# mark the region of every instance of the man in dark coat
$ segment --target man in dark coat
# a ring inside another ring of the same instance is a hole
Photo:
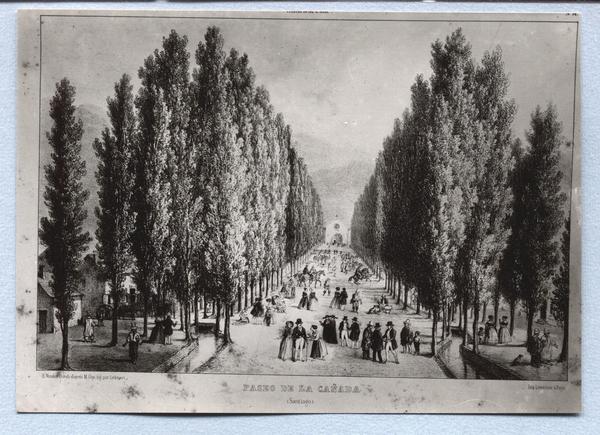
[[[345,307],[347,303],[348,299],[348,294],[346,290],[346,288],[343,288],[340,294],[339,301],[340,308],[341,310],[345,310]]]
[[[389,359],[389,354],[390,352],[394,355],[396,364],[399,364],[398,356],[396,351],[398,344],[396,338],[397,333],[393,326],[393,322],[389,321],[386,323],[387,329],[384,335],[385,348],[386,354],[386,363]]]
[[[369,321],[366,328],[364,329],[363,334],[361,345],[363,353],[363,359],[370,359],[371,342],[373,331],[373,322]]]
[[[350,332],[349,337],[352,343],[352,348],[358,349],[358,342],[360,335],[360,327],[358,323],[358,319],[359,318],[355,317],[352,319],[352,323],[350,327]]]
[[[383,345],[383,337],[381,333],[381,325],[377,322],[371,338],[371,347],[373,351],[373,356],[372,358],[373,362],[376,362],[376,356],[379,362],[379,363],[383,363],[382,355]]]
[[[410,323],[407,319],[404,323],[404,326],[401,331],[400,341],[403,348],[403,353],[406,353],[409,349],[412,339],[412,332],[410,328]]]
[[[295,363],[298,357],[302,360],[302,354],[306,346],[307,334],[305,329],[302,324],[302,320],[297,318],[296,325],[292,331],[293,348],[292,359]]]

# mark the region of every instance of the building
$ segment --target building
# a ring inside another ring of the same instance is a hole
[[[350,231],[346,224],[341,220],[336,218],[336,219],[329,222],[325,229],[325,242],[329,244],[336,245],[344,245],[349,244],[350,240]]]
[[[37,318],[38,332],[43,333],[51,333],[60,331],[60,325],[57,318],[57,311],[54,299],[54,295],[50,287],[51,271],[46,259],[45,251],[38,257],[38,274],[37,297]],[[84,295],[80,292],[76,292],[71,295],[74,308],[73,316],[69,322],[69,326],[74,326],[81,322],[83,318],[83,313],[82,308]]]

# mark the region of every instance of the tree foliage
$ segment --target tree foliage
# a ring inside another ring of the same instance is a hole
[[[81,158],[82,121],[75,116],[75,89],[65,77],[56,84],[56,91],[50,102],[50,116],[53,122],[51,129],[46,135],[51,149],[51,163],[44,168],[47,183],[44,192],[44,202],[48,210],[48,217],[41,218],[39,234],[40,240],[46,247],[45,255],[52,272],[52,277],[49,284],[53,292],[58,318],[62,331],[62,346],[61,369],[69,369],[68,354],[69,350],[68,324],[73,315],[73,295],[77,290],[80,281],[79,270],[82,255],[87,249],[90,239],[89,234],[82,229],[87,215],[85,204],[89,194],[83,186],[82,179],[86,172],[85,162]]]

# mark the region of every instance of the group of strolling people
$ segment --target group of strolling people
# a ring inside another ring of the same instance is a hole
[[[500,344],[508,344],[511,340],[511,336],[509,330],[508,316],[502,316],[501,320],[499,323],[500,328],[497,331],[496,326],[495,318],[493,315],[489,315],[484,327],[479,327],[478,332],[478,336],[479,344],[493,345]]]
[[[361,337],[361,328],[358,318],[354,316],[350,322],[348,316],[344,316],[338,326],[336,322],[337,317],[333,314],[326,314],[319,323],[321,325],[314,324],[307,330],[303,325],[302,319],[297,319],[295,323],[287,320],[282,333],[279,349],[278,358],[282,360],[305,361],[309,358],[323,360],[328,353],[326,344],[337,345],[362,350],[362,358],[380,363],[385,363],[393,357],[396,363],[399,363],[398,352],[400,345],[403,353],[420,355],[421,336],[419,331],[413,332],[408,319],[404,322],[404,326],[400,332],[398,342],[398,334],[392,321],[386,322],[386,329],[382,332],[381,323],[369,321],[362,332],[362,341]]]

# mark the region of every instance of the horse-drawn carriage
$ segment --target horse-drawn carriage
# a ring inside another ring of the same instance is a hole
[[[361,265],[359,265],[356,269],[354,274],[353,275],[349,277],[348,281],[357,284],[361,281],[365,281],[370,279],[373,274],[371,272],[368,267]]]

